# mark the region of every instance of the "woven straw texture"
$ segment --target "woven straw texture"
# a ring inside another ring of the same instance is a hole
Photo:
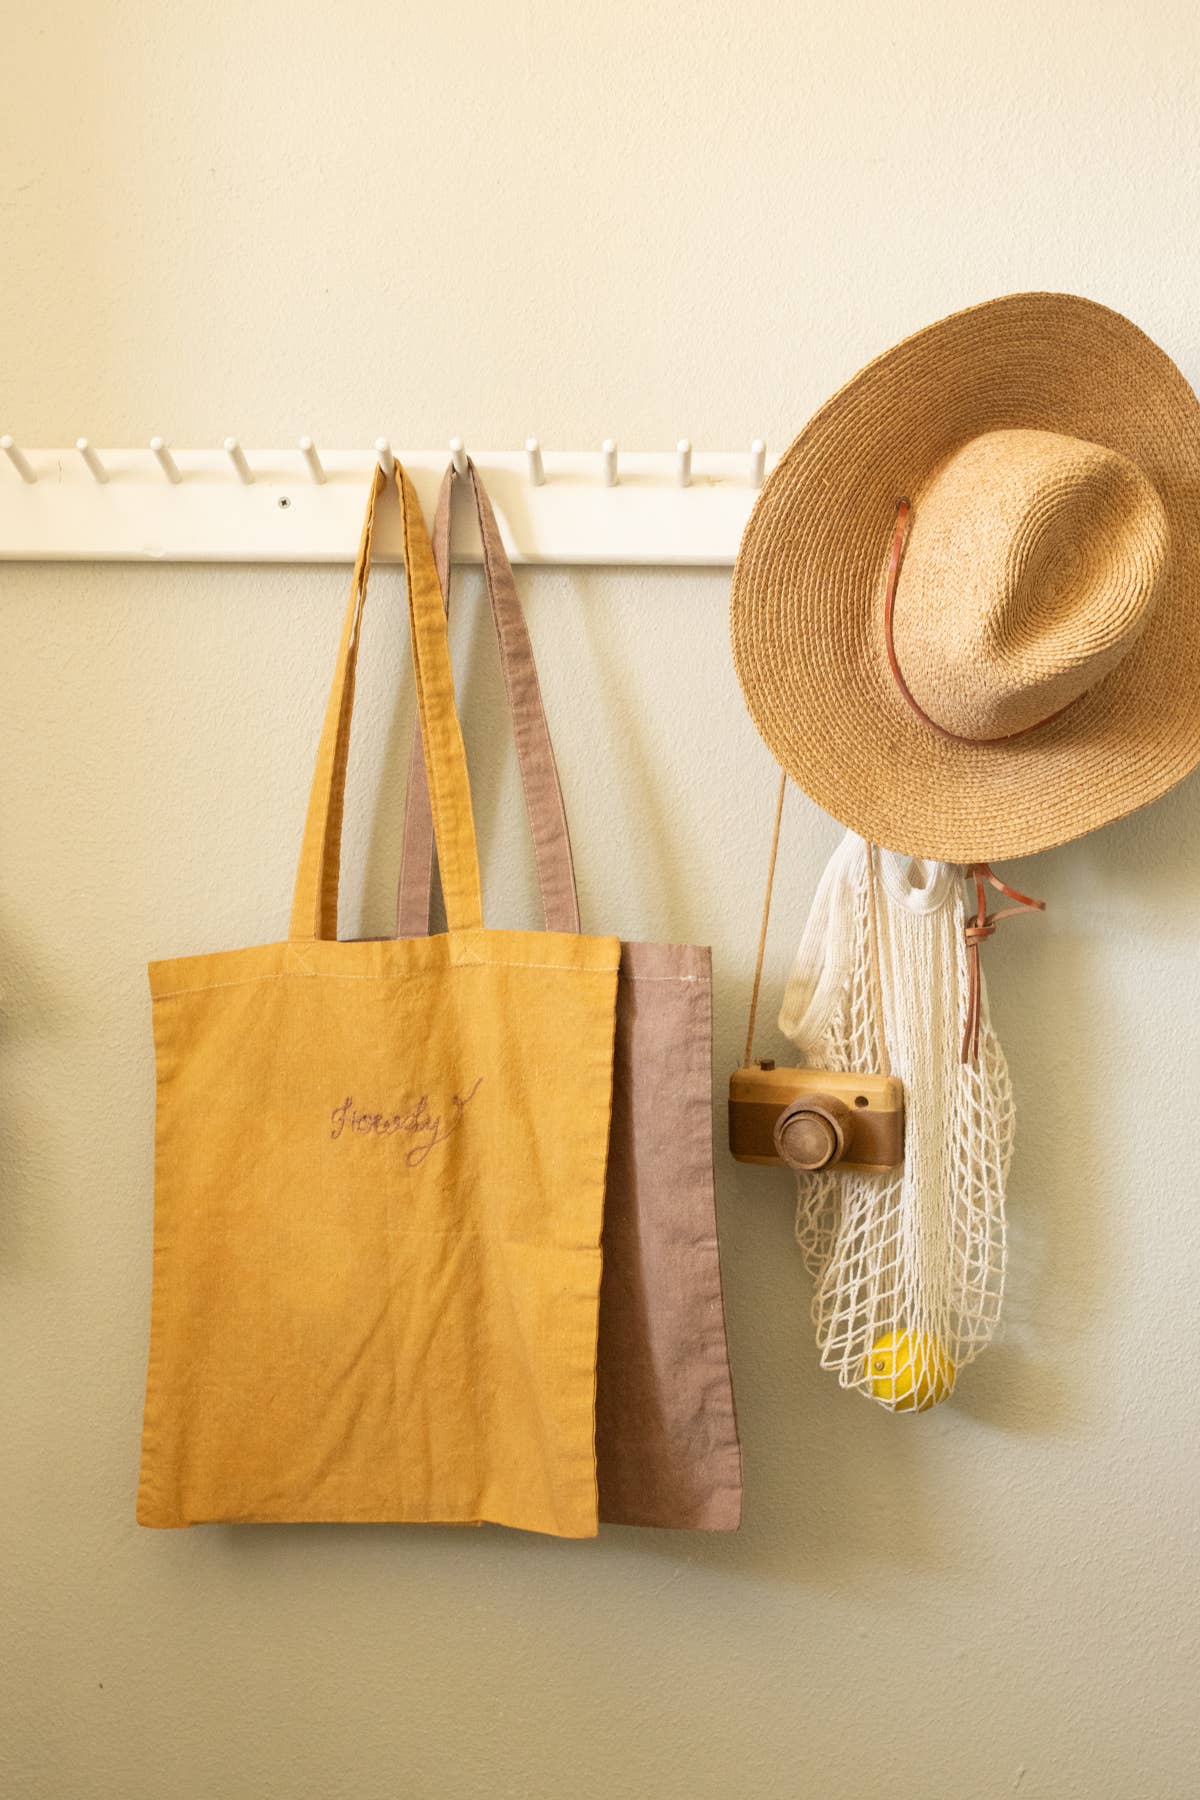
[[[813,800],[861,835],[889,848],[959,863],[1025,854],[1078,837],[1163,795],[1200,761],[1200,404],[1170,359],[1122,315],[1073,295],[1021,294],[983,304],[927,328],[872,363],[818,411],[769,477],[745,531],[734,575],[730,616],[735,664],[751,716],[778,761]],[[916,699],[957,734],[987,737],[1030,726],[1068,702],[1065,713],[1010,743],[966,744],[940,737],[907,704],[887,664],[882,598],[898,497],[912,498],[914,523],[897,591],[896,648]]]

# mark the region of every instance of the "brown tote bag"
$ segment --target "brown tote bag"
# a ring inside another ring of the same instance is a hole
[[[600,1520],[610,1523],[716,1530],[736,1530],[741,1513],[741,1459],[727,1347],[714,1199],[711,1076],[712,1020],[711,952],[707,947],[623,943],[618,987],[612,1121],[605,1204],[596,1405],[596,1446]],[[473,464],[468,470],[483,544],[485,577],[512,718],[547,930],[575,934],[580,928],[573,862],[562,795],[528,631],[510,565],[486,491]],[[411,760],[398,915],[398,935],[412,938],[429,929],[434,846],[418,721]],[[455,478],[452,466],[443,480],[434,527],[434,555],[447,604],[450,590],[450,510]]]

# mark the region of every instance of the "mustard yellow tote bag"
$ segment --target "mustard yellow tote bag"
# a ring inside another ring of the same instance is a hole
[[[412,650],[448,931],[432,938],[338,942],[337,911],[341,823],[356,670],[376,508],[392,483],[375,474],[317,760],[287,942],[153,963],[150,968],[157,1084],[152,1322],[138,1505],[140,1523],[168,1527],[215,1521],[488,1521],[576,1538],[597,1531],[594,1411],[602,1214],[610,1117],[619,944],[616,938],[484,929],[474,827],[439,586],[426,530],[408,478],[398,468]]]

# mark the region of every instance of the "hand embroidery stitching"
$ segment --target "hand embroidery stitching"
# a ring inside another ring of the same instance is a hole
[[[434,1148],[442,1144],[460,1128],[467,1105],[475,1096],[483,1080],[481,1075],[466,1093],[451,1095],[452,1114],[446,1119],[430,1110],[428,1094],[424,1094],[408,1112],[390,1115],[356,1110],[352,1094],[332,1109],[330,1139],[337,1141],[345,1134],[384,1137],[405,1133],[419,1140],[411,1145],[404,1157],[406,1166],[419,1167]]]

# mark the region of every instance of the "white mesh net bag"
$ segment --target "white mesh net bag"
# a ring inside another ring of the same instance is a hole
[[[905,1154],[902,1168],[880,1176],[833,1169],[799,1176],[796,1236],[814,1281],[813,1316],[822,1366],[893,1411],[923,1411],[952,1391],[958,1374],[989,1342],[1000,1318],[1006,1267],[1005,1187],[1013,1143],[1014,1111],[1006,1061],[989,1021],[986,993],[980,981],[978,1044],[975,1060],[960,1060],[972,992],[963,872],[948,865],[875,850],[877,879],[871,883],[868,845],[849,832],[822,877],[783,1000],[779,1024],[810,1066],[866,1072],[879,1070],[883,1042],[905,1090]]]

